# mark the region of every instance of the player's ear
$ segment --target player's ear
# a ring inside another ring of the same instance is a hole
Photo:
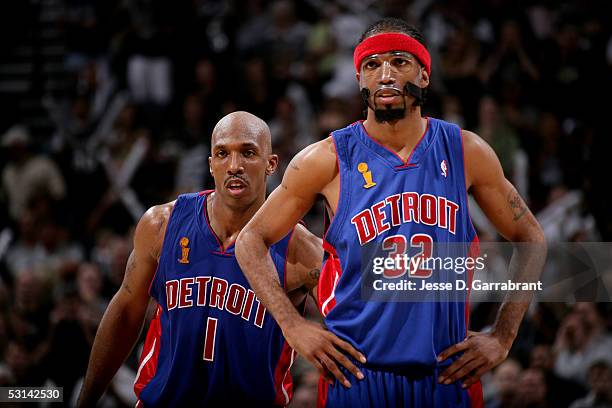
[[[266,175],[268,176],[272,174],[276,171],[278,164],[278,155],[274,154],[270,154],[268,157],[266,169]]]
[[[424,68],[421,68],[421,72],[420,87],[422,88],[426,88],[429,86],[430,80],[429,74],[427,72]]]
[[[209,170],[210,174],[214,176],[213,174],[212,165],[212,157],[209,156],[208,158]]]
[[[356,79],[359,84],[360,82],[360,73],[358,72],[356,72]]]

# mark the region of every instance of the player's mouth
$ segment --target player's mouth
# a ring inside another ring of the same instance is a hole
[[[394,89],[379,89],[374,96],[377,103],[381,105],[396,104],[401,102],[402,98],[401,91]]]
[[[232,179],[227,180],[225,184],[225,188],[228,190],[231,195],[236,197],[241,195],[246,189],[247,188],[247,184],[244,180],[236,178],[232,178]]]

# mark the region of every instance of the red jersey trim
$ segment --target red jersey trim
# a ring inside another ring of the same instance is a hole
[[[316,407],[319,408],[325,408],[325,407],[327,403],[329,382],[322,376],[319,377],[318,388],[317,403]]]
[[[323,265],[317,288],[317,298],[319,302],[319,310],[324,317],[336,306],[335,290],[337,285],[342,274],[342,267],[334,249]],[[328,243],[327,245],[333,249]]]
[[[290,371],[294,361],[295,352],[285,340],[278,363],[274,373],[274,381],[276,388],[275,404],[284,406],[289,404],[293,395],[293,380]]]
[[[151,321],[141,356],[140,361],[140,365],[137,372],[134,384],[134,390],[137,397],[139,398],[141,392],[152,379],[156,373],[160,348],[161,334],[162,333],[161,320],[162,307],[158,305],[155,316]]]
[[[426,127],[419,139],[410,153],[408,157],[405,161],[400,157],[398,153],[389,148],[385,146],[369,134],[367,130],[363,124],[364,120],[358,121],[362,127],[366,135],[374,142],[397,157],[397,158],[404,164],[400,166],[396,166],[396,168],[401,168],[414,166],[418,163],[409,163],[414,153],[417,149],[422,141],[424,140],[427,133],[430,125],[430,121],[429,117],[425,117],[427,122]]]

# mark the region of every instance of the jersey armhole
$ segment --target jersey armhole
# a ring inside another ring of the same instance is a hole
[[[462,177],[463,183],[464,189],[463,187],[464,194],[463,196],[465,200],[468,218],[471,226],[472,232],[472,240],[478,239],[477,231],[473,223],[472,218],[470,212],[470,196],[468,191],[467,180],[467,168],[465,156],[464,140],[463,133],[463,129],[460,127],[458,127],[460,142],[461,140],[461,153],[463,168],[463,172]]]
[[[349,160],[348,154],[346,150],[346,142],[343,137],[332,132],[330,135],[335,146],[336,162],[338,169],[339,185],[338,202],[334,216],[329,223],[323,237],[324,249],[325,247],[325,243],[330,244],[336,238],[338,226],[342,224],[350,207],[350,175],[343,165],[343,160],[341,160],[341,154],[345,161]]]
[[[163,235],[163,240],[161,245],[161,249],[160,256],[158,262],[157,267],[149,285],[148,293],[151,298],[154,298],[157,303],[160,304],[159,299],[155,299],[152,295],[151,291],[159,270],[162,264],[162,258],[165,258],[166,253],[165,248],[168,233],[171,222],[176,208],[183,196],[179,196],[176,201],[171,210]]]

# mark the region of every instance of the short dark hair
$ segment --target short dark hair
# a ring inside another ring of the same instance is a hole
[[[388,17],[377,21],[369,26],[360,37],[359,42],[360,43],[367,38],[378,34],[390,32],[398,32],[409,36],[415,39],[427,49],[424,38],[419,29],[403,20],[401,19]]]

